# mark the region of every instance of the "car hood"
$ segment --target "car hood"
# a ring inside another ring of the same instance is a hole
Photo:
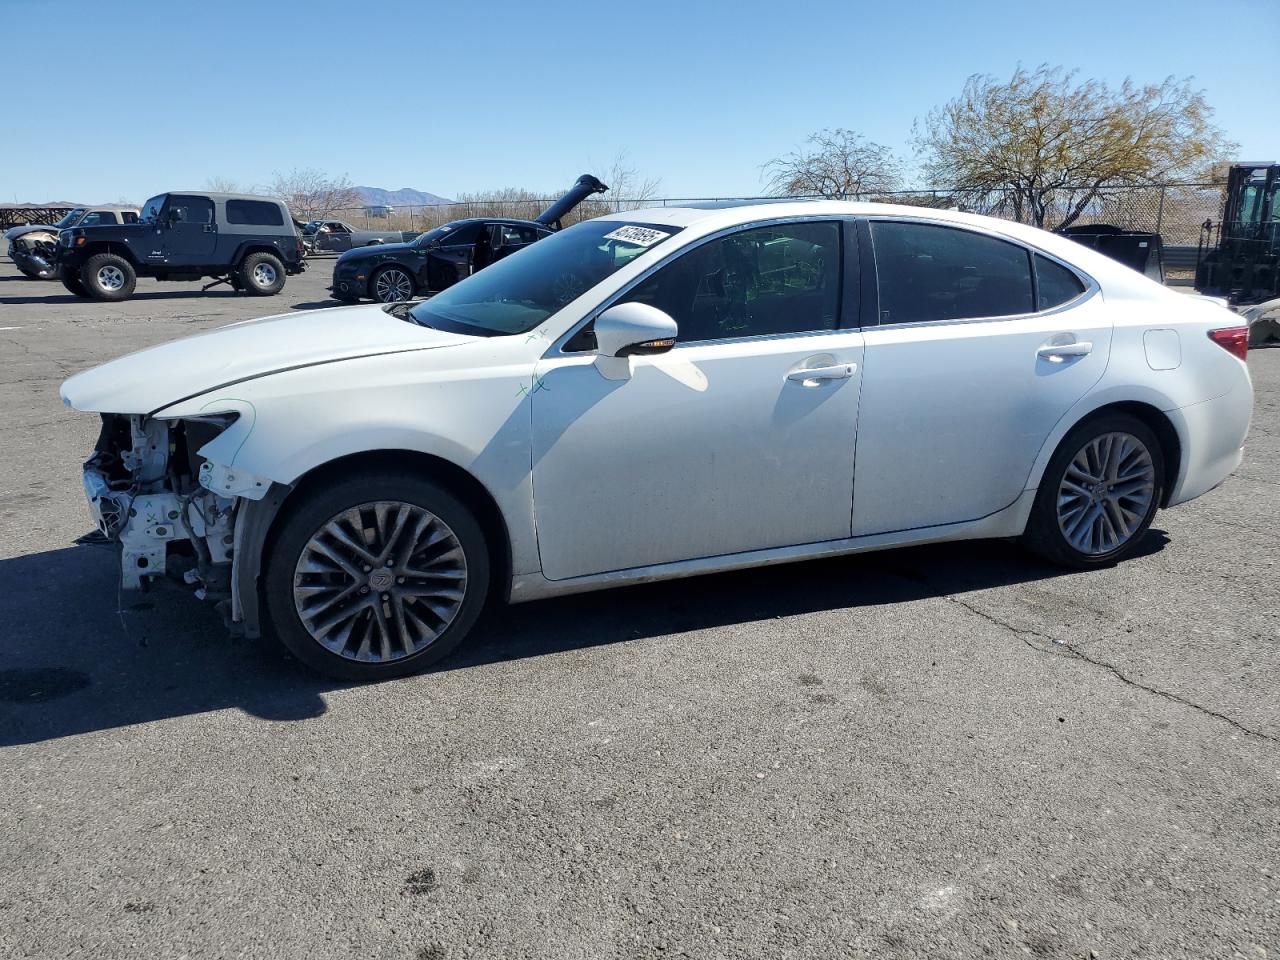
[[[382,243],[361,247],[344,252],[339,258],[339,262],[344,263],[360,260],[373,259],[386,254],[394,254],[407,251],[412,248],[410,243]]]
[[[151,414],[182,400],[222,387],[297,368],[369,356],[439,348],[469,342],[475,338],[426,328],[386,313],[379,304],[290,313],[240,322],[136,352],[77,374],[61,385],[62,402],[76,410],[130,414]]]
[[[4,240],[11,241],[21,236],[31,232],[41,231],[58,233],[58,228],[51,225],[39,224],[29,224],[11,228],[3,234]]]

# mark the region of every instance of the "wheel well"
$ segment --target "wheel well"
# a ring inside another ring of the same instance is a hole
[[[511,551],[508,530],[497,503],[485,487],[467,471],[442,458],[416,451],[402,450],[380,450],[349,455],[315,467],[298,479],[274,518],[265,539],[262,557],[266,558],[284,518],[301,499],[298,494],[346,476],[370,469],[406,470],[422,474],[439,483],[460,499],[474,514],[484,534],[494,575],[493,582],[501,587],[503,600],[507,599],[511,577]]]
[[[1161,446],[1165,470],[1162,506],[1166,505],[1179,475],[1182,456],[1181,445],[1176,431],[1168,417],[1156,407],[1139,401],[1126,401],[1106,405],[1091,412],[1079,422],[1086,423],[1108,413],[1123,412],[1139,419],[1152,430]]]
[[[264,253],[269,254],[284,263],[284,257],[280,250],[270,245],[255,244],[255,245],[241,249],[234,262],[237,269],[242,264],[245,258],[254,253]]]
[[[110,242],[98,242],[87,246],[80,251],[80,265],[93,256],[101,254],[110,254],[118,256],[127,261],[136,269],[139,264],[126,244],[114,244]]]

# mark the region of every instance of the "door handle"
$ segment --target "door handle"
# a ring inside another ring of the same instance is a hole
[[[1079,341],[1068,343],[1043,346],[1037,350],[1037,356],[1052,363],[1063,363],[1067,357],[1076,357],[1088,355],[1092,349],[1092,343],[1088,341]]]
[[[788,381],[800,383],[804,386],[817,386],[821,381],[841,380],[850,378],[856,370],[856,364],[842,364],[830,366],[796,370],[785,375]]]

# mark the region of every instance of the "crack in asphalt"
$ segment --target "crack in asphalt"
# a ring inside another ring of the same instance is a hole
[[[1040,653],[1052,656],[1058,655],[1051,649],[1046,649],[1029,638],[1051,642],[1055,647],[1060,648],[1076,659],[1104,669],[1126,685],[1185,706],[1205,715],[1224,722],[1243,733],[1273,743],[1280,743],[1280,737],[1249,727],[1227,715],[1211,709],[1177,694],[1142,683],[1128,676],[1114,664],[1092,657],[1068,641],[1039,631],[1018,627],[951,594],[943,594],[941,598],[956,604],[973,614],[1017,636],[1026,646]]]

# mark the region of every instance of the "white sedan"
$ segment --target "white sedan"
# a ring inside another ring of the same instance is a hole
[[[220,603],[233,628],[251,637],[269,631],[311,667],[345,679],[403,675],[438,661],[466,637],[488,597],[516,602],[631,583],[925,542],[1013,536],[1047,559],[1075,567],[1104,567],[1136,550],[1157,509],[1190,500],[1218,485],[1240,462],[1252,406],[1244,326],[1217,302],[1175,293],[1071,241],[1025,226],[966,214],[869,204],[788,201],[685,206],[627,212],[574,225],[423,302],[302,312],[241,323],[136,353],[72,377],[61,390],[67,405],[104,414],[101,436],[83,477],[100,530],[121,543],[124,587],[169,573]]]

